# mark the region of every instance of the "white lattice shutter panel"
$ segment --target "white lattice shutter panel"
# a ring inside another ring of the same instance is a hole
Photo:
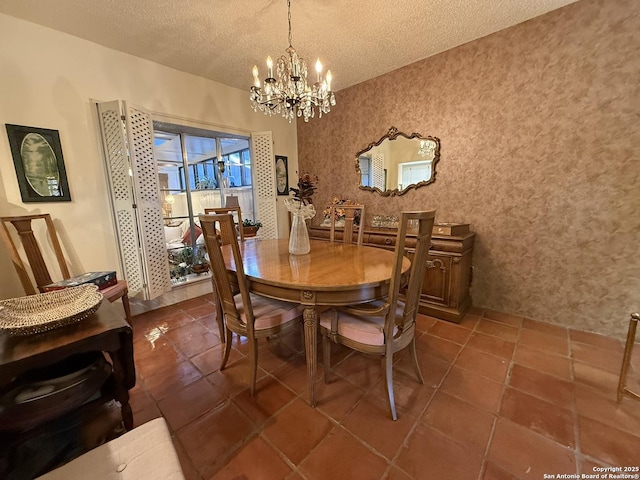
[[[277,238],[277,221],[276,200],[275,195],[276,189],[275,166],[275,159],[273,153],[272,135],[270,131],[265,132],[254,132],[251,136],[252,142],[254,173],[253,172],[254,193],[257,212],[255,218],[259,218],[263,225],[260,232],[262,238],[271,239]]]
[[[130,291],[134,293],[142,292],[145,300],[151,299],[171,289],[159,196],[157,171],[153,154],[153,130],[150,115],[138,109],[123,107],[119,101],[97,104],[115,220],[118,247],[124,272]],[[127,114],[124,121],[122,114],[124,108]]]
[[[126,122],[129,141],[129,147],[134,183],[134,189],[137,207],[138,229],[142,254],[142,262],[146,277],[145,300],[150,300],[172,289],[171,284],[164,232],[157,166],[154,154],[154,143],[153,122],[150,114],[138,108],[130,106],[124,102]]]
[[[136,217],[134,209],[133,188],[129,171],[129,162],[125,128],[123,124],[119,100],[98,104],[98,113],[101,130],[106,167],[112,202],[116,231],[116,240],[124,272],[124,278],[127,282],[130,293],[135,294],[143,290],[144,278],[140,258]]]
[[[372,183],[373,187],[376,187],[383,191],[386,190],[384,170],[384,154],[380,153],[376,153],[372,155],[372,163],[371,167],[372,171]]]

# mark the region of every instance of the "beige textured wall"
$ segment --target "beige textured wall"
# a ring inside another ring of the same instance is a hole
[[[564,8],[339,92],[335,109],[323,119],[298,124],[298,148],[301,169],[318,174],[320,181],[315,203],[321,205],[337,194],[366,204],[370,213],[390,214],[409,208],[437,209],[437,221],[469,222],[477,235],[473,260],[475,271],[471,294],[475,305],[586,330],[621,336],[626,330],[628,312],[640,310],[640,178],[640,55],[640,2],[633,0],[582,0]],[[387,132],[391,125],[402,131],[437,136],[441,141],[441,155],[435,184],[390,200],[358,189],[354,165],[355,153]]]
[[[105,101],[120,99],[151,111],[156,119],[227,132],[248,134],[253,131],[273,131],[274,153],[288,156],[291,173],[290,183],[294,181],[297,164],[296,126],[279,117],[271,118],[251,111],[247,90],[233,88],[126,54],[0,13],[0,215],[22,215],[49,212],[56,223],[73,274],[118,268],[117,240],[114,235],[102,150],[95,110],[91,99]],[[6,123],[59,130],[72,201],[49,203],[22,203],[5,128]],[[0,246],[0,299],[24,295],[23,290],[5,249]],[[289,215],[279,201],[280,222],[287,233]],[[53,259],[51,251],[46,258]]]

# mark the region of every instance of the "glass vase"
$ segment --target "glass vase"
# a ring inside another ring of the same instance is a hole
[[[303,255],[309,253],[310,249],[310,245],[308,232],[305,220],[312,218],[316,215],[315,208],[312,204],[305,205],[294,199],[286,199],[285,204],[292,215],[292,223],[289,241],[289,253],[295,255]]]

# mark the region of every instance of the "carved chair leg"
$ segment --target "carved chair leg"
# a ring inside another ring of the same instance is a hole
[[[216,315],[216,319],[218,326],[219,332],[219,336],[222,342],[225,343],[226,339],[224,323],[223,319],[221,315]]]
[[[323,360],[324,370],[324,378],[325,384],[330,383],[330,365],[331,359],[330,361],[331,349],[331,343],[326,335],[322,335]]]
[[[227,328],[226,331],[226,335],[225,350],[223,358],[221,365],[220,370],[225,370],[226,366],[229,356],[231,348],[232,340],[232,336],[233,334],[231,330]]]
[[[216,314],[216,321],[218,325],[219,332],[219,336],[222,342],[225,343],[225,339],[226,337],[225,333],[224,316],[218,295],[216,290],[214,287],[213,292],[213,298],[215,306]]]
[[[250,340],[251,344],[250,354],[251,370],[251,396],[253,397],[255,393],[256,381],[257,377],[258,355],[258,344],[256,338]]]
[[[390,410],[392,418],[395,422],[397,419],[397,414],[395,404],[393,382],[392,368],[393,366],[393,358],[391,354],[385,355],[382,359],[383,368],[386,386],[389,402]]]
[[[417,351],[415,341],[415,337],[411,340],[410,346],[410,353],[412,358],[413,366],[415,372],[418,379],[419,383],[424,384],[424,380],[418,363],[417,355]]]
[[[224,314],[221,306],[216,296],[216,321],[218,325],[219,333],[219,337],[224,344],[226,338],[225,331],[224,318]]]

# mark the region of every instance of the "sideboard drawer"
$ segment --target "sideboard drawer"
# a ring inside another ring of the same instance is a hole
[[[365,230],[364,240],[363,240],[366,245],[394,249],[396,245],[396,232],[385,233],[377,232],[366,232]],[[416,245],[416,237],[408,237],[405,242],[405,248],[410,249],[414,249]]]
[[[387,235],[371,234],[371,233],[365,236],[364,243],[373,246],[384,247],[390,249],[394,249],[396,242],[396,237]]]

